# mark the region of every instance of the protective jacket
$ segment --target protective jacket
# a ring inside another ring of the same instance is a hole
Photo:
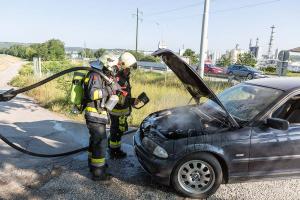
[[[120,94],[119,95],[119,101],[118,103],[113,110],[109,112],[111,115],[116,116],[129,116],[132,110],[132,106],[135,99],[133,97],[132,99],[131,91],[131,87],[129,79],[129,75],[125,75],[123,71],[119,71],[116,76],[116,80],[121,87],[123,92]]]
[[[86,120],[91,122],[107,124],[108,122],[108,116],[106,111],[104,107],[106,101],[112,93],[106,82],[100,77],[100,75],[94,72],[89,72],[86,77],[84,81],[84,98],[85,116]]]

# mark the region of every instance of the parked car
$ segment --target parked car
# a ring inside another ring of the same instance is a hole
[[[209,74],[222,74],[224,73],[224,69],[220,67],[214,66],[210,64],[205,64],[204,69],[204,73]]]
[[[300,78],[275,78],[257,79],[238,84],[217,95],[206,85],[200,77],[191,67],[172,52],[166,49],[156,51],[153,55],[160,56],[167,65],[177,76],[197,103],[192,105],[159,111],[151,114],[142,122],[134,137],[134,147],[137,157],[143,168],[153,176],[159,183],[172,186],[180,193],[191,198],[206,198],[215,193],[219,187],[221,183],[239,182],[254,179],[270,178],[282,176],[300,176]]]
[[[263,78],[267,77],[267,76],[263,74],[263,72],[256,69],[252,67],[243,65],[234,64],[234,65],[229,66],[226,73],[230,76],[232,77],[241,78],[245,78],[249,80],[256,78]]]

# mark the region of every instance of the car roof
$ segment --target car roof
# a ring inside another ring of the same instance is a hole
[[[263,78],[247,81],[244,83],[251,84],[267,87],[281,90],[286,91],[290,91],[300,89],[300,76],[299,78],[295,77],[274,77],[270,78]]]

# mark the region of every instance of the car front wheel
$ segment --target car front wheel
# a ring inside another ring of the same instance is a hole
[[[194,198],[207,198],[216,192],[222,182],[223,175],[221,166],[217,159],[213,156],[207,153],[197,153],[188,156],[179,162],[172,174],[172,183],[175,189],[180,193],[186,196]]]
[[[248,81],[249,80],[253,79],[253,75],[252,74],[248,74],[247,77]]]

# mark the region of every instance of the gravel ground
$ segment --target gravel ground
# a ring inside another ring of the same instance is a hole
[[[56,163],[44,170],[39,171],[38,179],[32,182],[24,183],[24,191],[17,194],[10,193],[5,199],[83,199],[87,200],[92,199],[144,199],[166,199],[170,200],[181,199],[186,199],[179,195],[171,188],[160,185],[153,181],[149,175],[141,168],[133,153],[133,147],[129,144],[125,144],[124,147],[129,154],[127,158],[122,160],[114,160],[109,162],[110,170],[114,177],[110,184],[104,184],[97,182],[90,181],[90,175],[87,169],[86,158],[86,154],[82,154],[72,159],[62,159],[56,160]],[[208,199],[226,199],[230,200],[235,199],[292,199],[300,199],[300,180],[293,179],[291,180],[285,180],[269,181],[222,185],[219,189],[216,194]],[[10,185],[2,185],[2,187],[8,188]],[[19,178],[27,179],[21,176],[21,171]]]

